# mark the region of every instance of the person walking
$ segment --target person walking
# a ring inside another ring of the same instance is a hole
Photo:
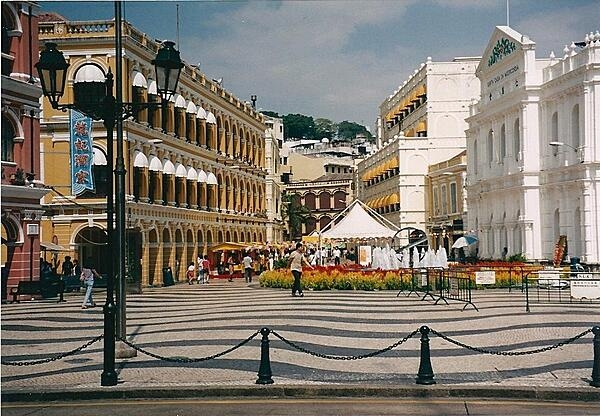
[[[101,279],[101,275],[96,271],[92,259],[88,258],[82,268],[80,279],[83,283],[86,288],[86,292],[83,300],[82,309],[87,309],[96,305],[93,301],[92,292],[94,284],[94,277]]]
[[[204,255],[204,257],[202,261],[202,266],[201,264],[202,270],[203,279],[202,283],[204,283],[209,284],[210,268],[211,265],[209,260],[208,255]]]
[[[74,265],[72,261],[70,256],[65,256],[64,260],[62,264],[62,271],[59,280],[58,291],[59,289],[59,298],[58,302],[64,302],[64,294],[68,277],[72,276],[74,268]]]
[[[253,270],[252,265],[253,261],[251,257],[249,252],[247,251],[242,261],[244,269],[244,275],[246,283],[248,283],[252,281],[252,274]]]
[[[76,276],[80,276],[82,270],[78,260],[74,258],[73,263],[73,275]]]
[[[312,269],[314,268],[308,261],[304,255],[304,248],[301,242],[297,242],[296,245],[296,250],[290,253],[288,260],[288,266],[290,269],[294,278],[294,282],[292,288],[292,296],[297,296],[304,297],[301,284],[302,266],[303,263]],[[297,291],[298,295],[295,295]]]
[[[197,269],[198,273],[197,274],[197,278],[198,284],[204,283],[203,267],[202,266],[203,258],[201,254],[199,255],[198,256],[196,261],[197,265]]]
[[[190,262],[188,267],[187,270],[187,277],[189,285],[193,285],[194,280],[196,280],[194,262]]]
[[[227,262],[229,277],[228,281],[231,282],[233,281],[234,268],[235,264],[234,254],[232,251],[227,260]]]

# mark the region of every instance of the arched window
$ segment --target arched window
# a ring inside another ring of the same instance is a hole
[[[580,146],[580,142],[579,119],[579,105],[577,104],[573,106],[571,117],[571,138],[573,147],[577,148]]]
[[[315,194],[308,192],[304,197],[304,204],[307,208],[311,210],[311,211],[316,209],[316,198]]]
[[[336,191],[334,194],[334,208],[337,209],[344,209],[346,206],[346,193],[343,191]]]
[[[573,235],[568,238],[568,241],[573,241],[569,245],[569,251],[571,256],[576,256],[580,257],[583,253],[582,252],[582,241],[581,218],[581,212],[579,207],[577,207],[574,212],[573,225]]]
[[[475,175],[479,174],[478,173],[478,160],[479,162],[478,153],[478,145],[477,140],[475,140],[473,146],[473,170]]]
[[[323,192],[319,194],[319,207],[322,211],[323,209],[327,210],[331,209],[331,194],[328,192]]]
[[[106,155],[103,150],[97,147],[94,147],[94,164],[92,167],[92,175],[93,177],[95,190],[87,190],[79,195],[77,195],[77,198],[106,198],[109,190],[109,177],[112,173],[109,169],[106,157]]]
[[[3,114],[2,117],[2,125],[1,129],[2,133],[1,140],[1,160],[4,162],[14,162],[14,139],[16,136],[16,131],[14,126],[10,119]]]
[[[501,128],[500,143],[500,152],[499,163],[503,163],[504,159],[506,156],[506,129],[505,124],[502,124]]]
[[[319,221],[319,229],[322,230],[330,223],[331,219],[330,217],[324,216],[325,217],[321,217]]]
[[[555,242],[559,240],[560,234],[560,212],[558,208],[554,210],[554,216],[553,231],[554,237],[553,241]]]
[[[487,142],[487,159],[490,166],[492,165],[494,153],[493,142],[494,133],[493,130],[490,129],[488,133]]]
[[[305,234],[309,234],[315,230],[316,228],[316,219],[313,217],[308,217],[306,223],[306,230]]]
[[[513,142],[513,149],[516,162],[517,161],[521,160],[520,154],[521,156],[521,150],[520,129],[520,122],[519,118],[517,118],[514,123],[513,134],[514,139]]]
[[[19,27],[17,25],[17,16],[14,15],[13,7],[9,7],[4,1],[2,7],[1,22],[2,20],[2,38],[1,42],[2,60],[2,75],[10,76],[15,58],[11,53],[11,38],[15,36],[17,31],[19,31]]]
[[[550,126],[550,130],[549,141],[551,142],[555,141],[559,141],[558,136],[558,116],[557,112],[554,112],[551,118]],[[558,146],[553,146],[552,149],[553,155],[556,156],[558,155]]]

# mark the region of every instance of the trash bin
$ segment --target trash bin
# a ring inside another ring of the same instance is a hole
[[[584,267],[580,264],[580,258],[578,257],[571,257],[570,260],[570,271],[573,272],[581,272],[585,271]]]
[[[165,267],[162,269],[163,279],[163,286],[170,286],[175,284],[174,281],[171,267]]]

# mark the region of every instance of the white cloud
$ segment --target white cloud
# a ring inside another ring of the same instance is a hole
[[[197,55],[205,71],[215,78],[223,76],[225,87],[237,94],[240,90],[259,95],[259,105],[281,113],[300,112],[318,117],[328,117],[336,121],[351,119],[369,124],[373,122],[379,104],[387,93],[389,73],[395,69],[387,62],[380,62],[374,51],[355,51],[349,43],[356,30],[364,25],[389,25],[398,24],[410,2],[346,2],[283,2],[277,8],[268,3],[249,3],[232,14],[220,16],[211,23],[222,35],[219,40],[208,43],[198,41],[197,49],[186,47],[186,55]],[[387,53],[402,52],[398,46]],[[387,77],[382,75],[381,69],[385,69]]]
[[[537,45],[536,49],[538,57],[544,57],[548,55],[551,50],[555,50],[556,56],[561,56],[565,44],[569,44],[573,41],[582,41],[586,33],[600,29],[600,8],[598,3],[580,6],[573,5],[567,9],[546,11],[541,9],[538,14],[516,21],[514,27],[521,33],[530,37]]]
[[[235,10],[217,11],[210,17],[210,38],[186,39],[182,52],[194,62],[201,62],[203,71],[213,78],[224,78],[224,87],[242,99],[249,99],[250,94],[258,95],[258,107],[285,114],[296,112],[337,121],[350,120],[369,125],[374,123],[380,103],[390,94],[429,56],[438,61],[466,55],[473,56],[482,53],[495,25],[504,22],[505,0],[439,0],[425,2],[415,1],[309,1],[251,2],[238,4]],[[598,15],[597,4],[580,6],[567,4],[545,9],[533,7],[531,3],[514,1],[511,5],[511,25],[536,41],[540,52],[547,46],[561,50],[565,43],[583,38],[582,30],[593,30],[582,26],[582,21]],[[455,14],[447,26],[414,25],[414,13],[420,16],[429,15],[441,22],[449,11]],[[473,22],[475,14],[486,20]],[[486,21],[497,18],[501,21]]]

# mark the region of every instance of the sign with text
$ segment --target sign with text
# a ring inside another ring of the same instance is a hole
[[[459,279],[457,278],[450,278],[449,281],[449,292],[450,296],[458,297],[459,295]]]
[[[428,285],[428,278],[426,270],[425,272],[422,272],[420,277],[421,279],[421,287],[427,287]]]
[[[571,291],[571,297],[577,299],[600,299],[600,275],[589,273],[577,273],[571,276],[571,283],[570,287]]]
[[[359,246],[359,261],[360,265],[367,267],[372,263],[372,247],[370,246]]]
[[[487,284],[492,285],[496,283],[495,280],[495,271],[477,271],[476,270],[475,275],[476,284],[481,285]]]

